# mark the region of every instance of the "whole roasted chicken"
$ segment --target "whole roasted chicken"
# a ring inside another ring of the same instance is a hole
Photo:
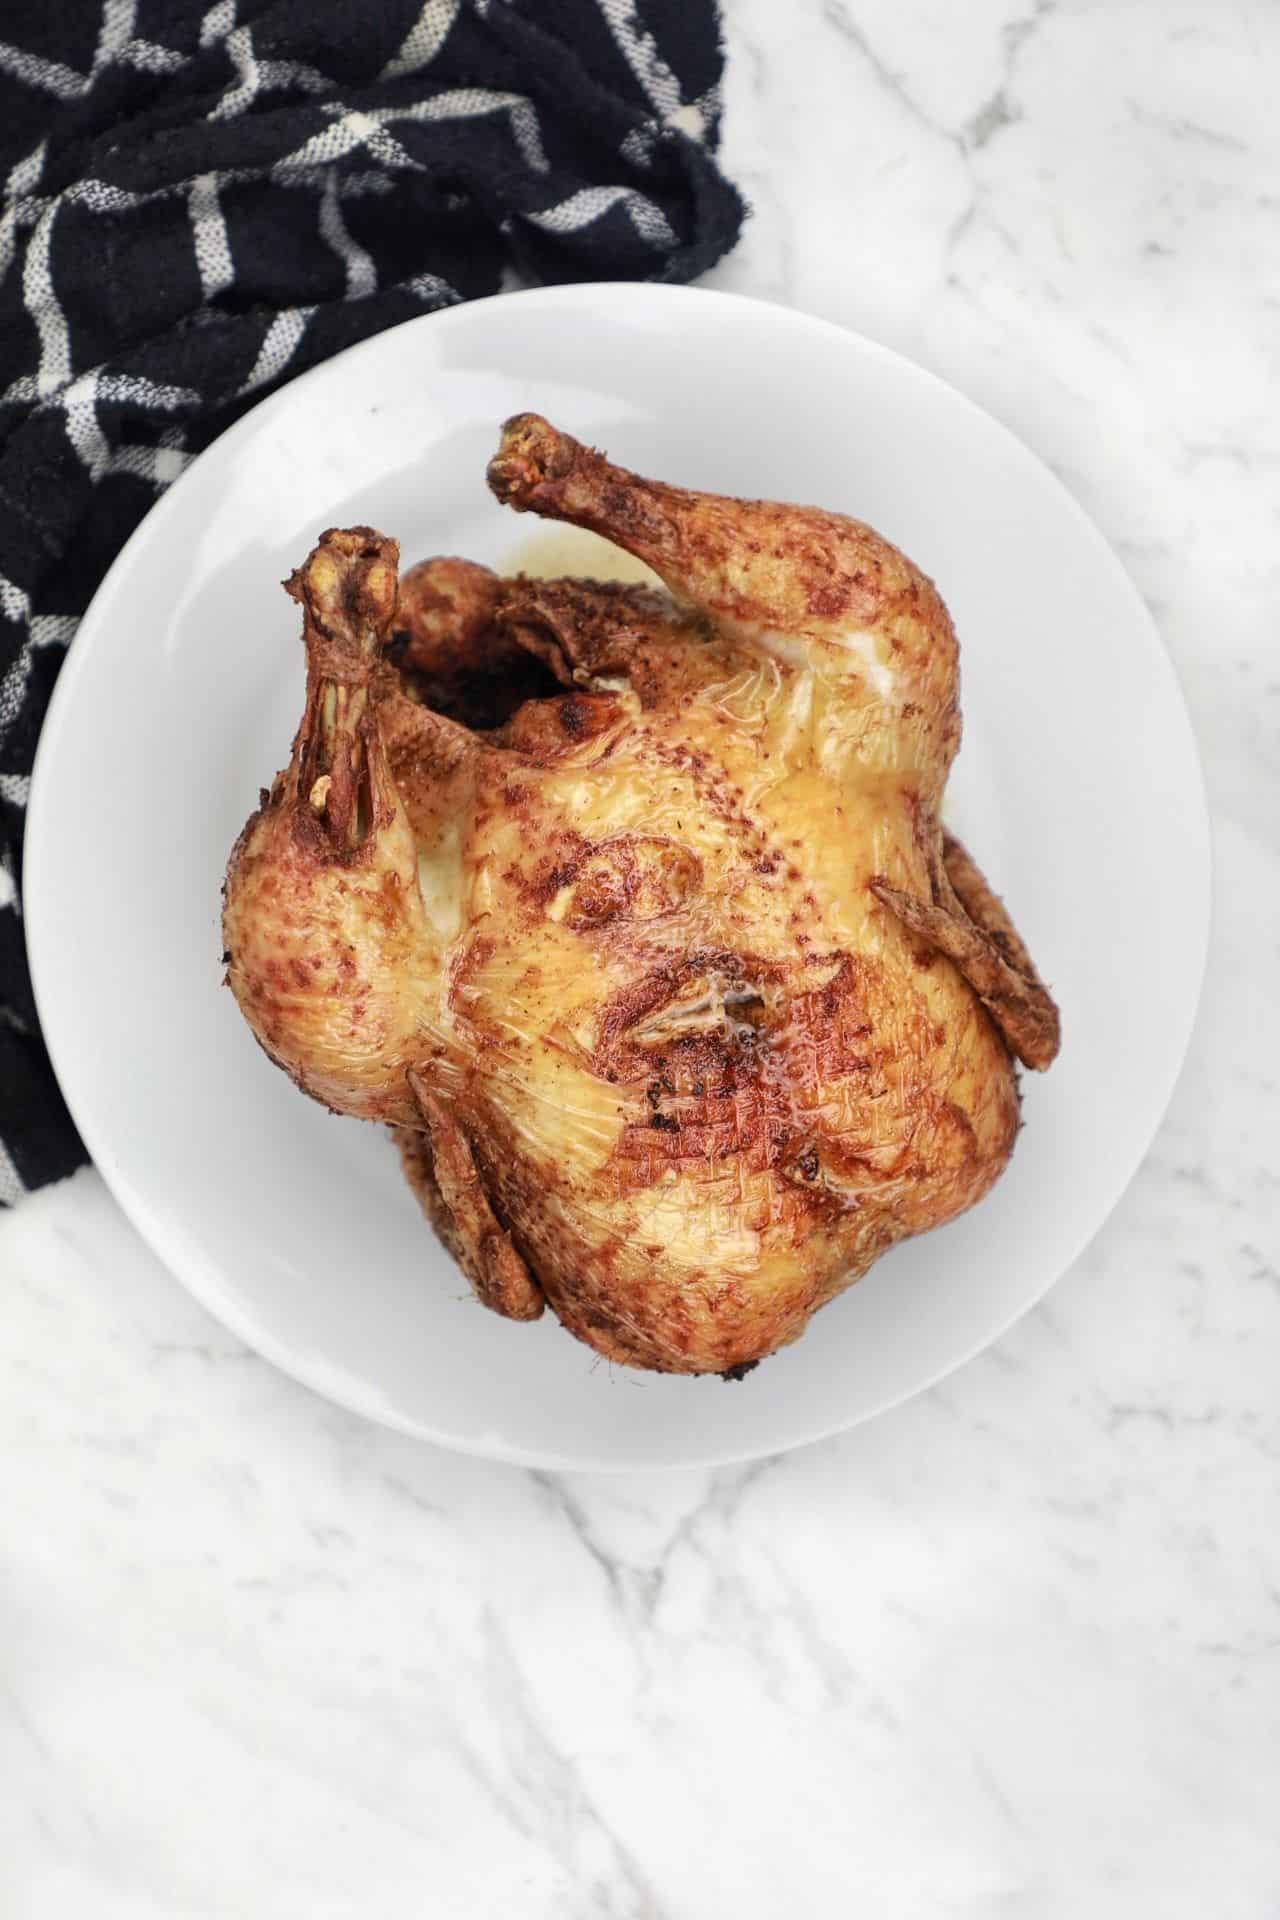
[[[548,1301],[566,1328],[613,1361],[664,1371],[737,1373],[801,1333],[811,1316],[896,1241],[950,1219],[984,1195],[1008,1161],[1019,1119],[1015,1061],[1044,1068],[1058,1049],[1058,1015],[1002,905],[939,815],[960,732],[956,639],[932,583],[866,525],[821,510],[701,494],[638,478],[531,414],[508,421],[487,478],[501,502],[600,533],[652,567],[668,588],[502,577],[458,559],[428,560],[397,580],[397,544],[367,527],[328,531],[287,586],[303,610],[308,693],[290,762],[239,837],[227,872],[224,919],[229,983],[257,1039],[303,1090],[335,1110],[390,1124],[428,1215],[484,1303],[512,1318],[534,1319]]]

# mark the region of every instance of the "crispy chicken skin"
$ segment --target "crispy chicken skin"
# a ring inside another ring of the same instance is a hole
[[[531,414],[508,422],[488,474],[495,495],[510,506],[594,529],[649,564],[669,589],[500,577],[454,558],[414,566],[396,589],[395,544],[366,528],[328,532],[288,586],[303,607],[308,699],[291,758],[231,853],[223,912],[229,983],[260,1042],[306,1091],[339,1111],[390,1122],[427,1215],[487,1306],[519,1319],[551,1307],[568,1329],[612,1361],[689,1373],[738,1371],[784,1344],[895,1241],[948,1220],[982,1197],[1008,1161],[1019,1119],[1015,1061],[1047,1067],[1058,1047],[1058,1015],[1005,911],[968,854],[939,824],[942,793],[959,738],[956,638],[933,585],[871,529],[830,512],[688,492],[631,475]]]

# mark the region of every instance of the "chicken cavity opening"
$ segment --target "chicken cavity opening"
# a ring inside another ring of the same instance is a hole
[[[398,631],[388,649],[388,660],[399,668],[406,693],[415,701],[477,733],[493,732],[505,725],[526,702],[564,695],[565,684],[543,660],[515,645],[501,662],[489,660],[478,666],[461,665],[439,673],[424,673],[402,664],[409,635]]]

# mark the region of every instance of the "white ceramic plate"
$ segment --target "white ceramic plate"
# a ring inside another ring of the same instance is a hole
[[[110,571],[75,639],[40,744],[27,836],[26,915],[41,1016],[63,1090],[99,1168],[141,1233],[209,1310],[290,1374],[365,1414],[467,1451],[551,1466],[608,1467],[721,1461],[764,1454],[847,1427],[929,1384],[996,1337],[1068,1267],[1117,1201],[1154,1134],[1185,1051],[1201,980],[1208,925],[1208,838],[1197,752],[1175,679],[1151,622],[1120,564],[1056,479],[1002,427],[932,376],[866,340],[793,312],[710,292],[606,284],[503,296],[407,323],[299,379],[228,431],[159,502]],[[381,1132],[310,1105],[258,1050],[220,979],[219,890],[228,849],[262,786],[286,758],[304,684],[297,612],[278,585],[326,525],[369,522],[399,536],[406,561],[441,551],[508,565],[533,528],[492,502],[482,476],[504,416],[534,408],[636,469],[696,487],[816,503],[870,520],[937,580],[961,634],[965,730],[948,812],[1004,895],[1063,1006],[1065,1049],[1049,1075],[1025,1079],[1025,1131],[994,1194],[960,1222],[898,1248],[817,1318],[801,1341],[738,1383],[643,1375],[601,1364],[548,1316],[533,1327],[503,1322],[477,1306],[419,1215]]]

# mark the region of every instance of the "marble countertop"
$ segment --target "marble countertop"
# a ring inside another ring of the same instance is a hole
[[[748,234],[712,282],[788,302],[857,327],[933,368],[1004,420],[1055,468],[1114,543],[1154,612],[1185,687],[1204,756],[1215,829],[1216,922],[1200,1023],[1169,1117],[1127,1198],[1072,1273],[999,1344],[932,1392],[846,1437],[751,1467],[622,1479],[559,1478],[454,1458],[362,1423],[286,1381],[214,1324],[147,1253],[93,1173],[37,1197],[0,1223],[5,1326],[0,1370],[0,1911],[106,1920],[430,1914],[569,1920],[829,1915],[1272,1920],[1280,1911],[1280,1479],[1278,1114],[1280,907],[1280,224],[1279,13],[1259,0],[1214,9],[1185,0],[978,0],[960,13],[940,0],[731,0],[726,160],[756,207]]]

